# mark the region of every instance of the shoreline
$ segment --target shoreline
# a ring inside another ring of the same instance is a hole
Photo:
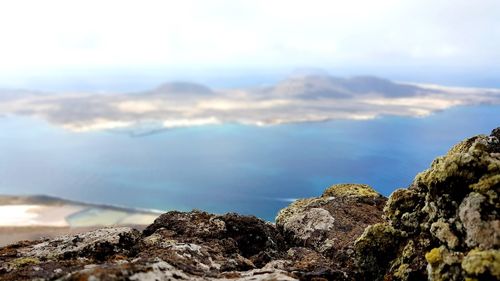
[[[56,197],[42,195],[24,196],[0,195],[0,246],[4,246],[24,240],[37,240],[43,238],[52,238],[63,235],[73,235],[86,232],[105,227],[118,226],[132,226],[137,229],[142,229],[153,222],[162,212],[117,206],[100,204],[95,204],[63,199]]]

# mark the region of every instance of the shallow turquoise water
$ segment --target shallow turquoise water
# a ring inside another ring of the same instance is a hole
[[[475,107],[458,107],[424,118],[385,117],[368,121],[340,121],[260,127],[233,125],[210,126],[172,130],[140,137],[114,132],[73,133],[32,118],[11,116],[0,118],[0,194],[47,194],[75,200],[146,208],[187,210],[195,208],[219,213],[233,211],[255,215],[272,221],[278,210],[288,204],[291,198],[317,196],[330,184],[345,182],[368,183],[386,196],[397,187],[406,187],[412,180],[416,173],[426,168],[435,157],[443,154],[455,143],[466,137],[487,132],[500,124],[500,106],[479,106]]]

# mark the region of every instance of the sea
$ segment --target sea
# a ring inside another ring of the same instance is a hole
[[[186,211],[196,209],[217,213],[235,212],[256,216],[273,222],[278,211],[297,198],[319,196],[326,187],[338,183],[362,183],[370,185],[386,197],[396,189],[408,187],[417,173],[429,167],[433,159],[446,153],[451,146],[465,138],[478,134],[489,134],[492,129],[500,125],[500,106],[482,105],[455,107],[421,118],[385,116],[371,120],[334,120],[325,122],[290,124],[259,127],[234,124],[215,125],[167,130],[138,135],[120,131],[72,132],[33,117],[5,115],[0,118],[0,194],[40,194],[87,202],[150,209]]]

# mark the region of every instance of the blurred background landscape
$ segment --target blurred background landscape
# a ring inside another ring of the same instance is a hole
[[[408,186],[415,176],[452,145],[468,136],[488,133],[500,123],[500,3],[492,0],[470,1],[294,1],[104,1],[30,1],[0,2],[0,223],[0,241],[14,241],[17,235],[49,235],[57,228],[67,230],[115,224],[146,225],[163,211],[200,209],[215,213],[238,212],[273,221],[277,211],[297,198],[317,196],[329,185],[348,182],[369,184],[386,197],[397,188]]]

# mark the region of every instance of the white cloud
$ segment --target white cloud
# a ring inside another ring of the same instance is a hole
[[[310,1],[244,1],[222,0],[209,1],[111,0],[106,1],[86,0],[52,0],[40,1],[19,0],[15,1],[0,1],[0,73],[29,70],[79,67],[164,66],[184,67],[209,66],[280,66],[336,64],[340,66],[354,63],[381,64],[395,62],[409,64],[425,61],[443,64],[486,64],[500,61],[500,29],[500,2],[493,0],[465,1],[400,1],[392,0],[370,1]]]

